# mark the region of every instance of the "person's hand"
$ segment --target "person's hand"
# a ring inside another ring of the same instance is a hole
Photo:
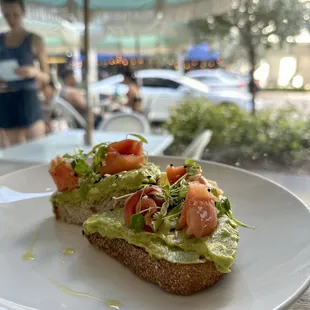
[[[23,78],[33,78],[35,77],[37,73],[37,69],[33,66],[22,66],[17,69],[16,70],[16,74]]]

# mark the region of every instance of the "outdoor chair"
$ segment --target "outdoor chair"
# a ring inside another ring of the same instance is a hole
[[[124,132],[149,133],[150,131],[150,126],[148,121],[145,116],[137,113],[116,113],[101,122],[98,126],[97,130],[116,132]]]
[[[149,100],[145,101],[145,111],[144,113],[149,120],[152,121],[154,118],[157,119],[159,115],[160,116],[159,118],[163,117],[162,118],[164,119],[166,115],[165,114],[163,115],[162,111],[166,111],[167,109],[165,101],[159,100],[160,95],[153,97],[146,98]]]
[[[212,131],[210,130],[205,130],[193,140],[182,154],[182,157],[185,157],[196,160],[202,159],[201,158],[206,147],[209,143],[211,141],[212,135]]]
[[[58,97],[56,101],[56,108],[58,108],[61,112],[61,113],[64,117],[68,123],[69,126],[75,123],[85,130],[87,127],[87,123],[83,116],[69,103],[65,100],[59,97]]]

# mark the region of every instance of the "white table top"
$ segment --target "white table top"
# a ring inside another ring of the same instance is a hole
[[[56,156],[74,152],[75,147],[79,147],[88,152],[93,148],[84,145],[84,130],[75,129],[51,134],[42,139],[34,141],[24,144],[11,147],[0,151],[0,161],[5,162],[13,162],[35,164],[41,164],[48,163]],[[167,135],[163,135],[141,134],[148,140],[148,144],[144,144],[144,149],[151,155],[161,155],[166,148],[173,142],[173,136]],[[123,132],[107,132],[95,131],[93,135],[93,145],[94,145],[104,142],[112,142],[121,140],[126,138],[127,133]]]

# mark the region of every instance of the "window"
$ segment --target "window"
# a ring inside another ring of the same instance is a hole
[[[211,77],[205,76],[201,77],[195,78],[202,82],[208,84],[219,84],[221,83],[220,79],[216,78],[218,77]]]
[[[143,86],[148,87],[166,88],[177,89],[180,85],[180,84],[174,81],[168,79],[158,78],[143,78]]]

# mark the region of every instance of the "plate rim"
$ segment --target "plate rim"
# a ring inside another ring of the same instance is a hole
[[[282,189],[291,195],[301,203],[307,210],[310,214],[310,206],[294,193],[290,190],[284,186],[264,176],[254,172],[246,170],[242,168],[229,165],[208,160],[196,159],[196,161],[221,167],[226,168],[247,174],[258,178],[273,184]],[[310,286],[310,272],[306,280],[292,295],[274,308],[271,310],[285,310],[289,307],[293,305],[307,290]],[[29,167],[23,168],[0,176],[0,182],[7,177],[19,173],[40,168],[40,167],[49,166],[46,162],[42,164],[34,165]],[[176,156],[155,155],[151,155],[147,157],[150,159],[154,158],[165,159],[169,159],[174,160],[172,159],[183,160],[187,159],[190,157]]]

